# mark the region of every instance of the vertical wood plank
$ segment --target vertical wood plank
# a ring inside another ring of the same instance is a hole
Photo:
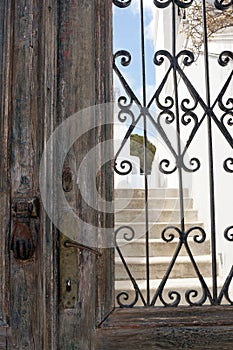
[[[11,198],[29,198],[35,195],[39,195],[39,181],[38,177],[40,160],[45,144],[56,124],[56,110],[57,88],[56,80],[57,48],[57,0],[39,0],[11,1],[5,0],[0,2],[0,94],[1,98],[0,119],[0,133],[1,137],[0,158],[1,165],[0,180],[0,192],[1,198],[0,223],[1,231],[0,240],[1,246],[0,257],[0,326],[7,326],[6,321],[8,321],[7,342],[9,349],[19,348],[32,349],[57,349],[57,275],[56,231],[41,207],[41,220],[39,226],[39,219],[33,221],[38,230],[34,234],[36,253],[32,260],[28,263],[16,262],[10,251],[10,243],[14,223],[11,219]],[[1,328],[1,350],[6,340],[6,328]]]
[[[58,63],[58,121],[62,121],[83,108],[94,105],[95,99],[94,82],[95,70],[94,41],[94,12],[93,1],[83,1],[73,0],[68,2],[61,0],[59,8],[59,45],[58,50],[59,54]],[[78,291],[79,289],[78,301],[74,309],[64,309],[61,302],[59,318],[60,323],[59,336],[59,347],[62,349],[78,349],[89,350],[93,349],[92,340],[95,327],[95,303],[96,257],[88,252],[77,250],[79,266],[74,268],[78,274]],[[91,145],[95,145],[95,135],[93,133],[82,139],[77,141],[73,149],[75,159],[69,156],[65,165],[75,169],[74,160],[78,168],[83,157]],[[78,200],[79,211],[83,218],[88,216],[92,221],[95,213],[88,211],[80,201],[80,196]],[[89,174],[87,174],[87,178],[82,183],[83,188],[88,186],[91,193]],[[76,230],[82,231],[81,225]],[[72,265],[68,268],[72,269]]]
[[[44,0],[40,1],[41,7],[40,24],[39,33],[40,31],[39,50],[39,82],[40,86],[39,113],[40,126],[38,132],[39,141],[38,150],[40,159],[47,141],[57,125],[57,34],[58,0]],[[57,288],[58,282],[57,231],[48,217],[43,207],[41,207],[40,228],[41,243],[39,247],[39,254],[40,258],[39,267],[41,295],[40,302],[41,307],[40,324],[40,331],[43,336],[42,341],[41,349],[49,349],[54,350],[58,349],[58,336],[57,332],[58,316],[57,306],[58,294]],[[43,164],[50,169],[51,164]],[[53,207],[53,202],[49,204]],[[47,176],[50,176],[50,170]]]
[[[12,9],[13,27],[13,39],[11,57],[12,76],[11,85],[12,93],[11,106],[11,176],[12,198],[30,198],[35,195],[39,195],[39,168],[41,156],[46,142],[56,124],[56,109],[57,87],[56,81],[57,43],[57,1],[53,0],[46,1],[32,0],[16,0]],[[34,240],[36,251],[34,258],[27,262],[17,262],[11,253],[10,276],[10,307],[8,339],[9,348],[42,349],[57,349],[56,341],[57,337],[57,294],[56,231],[44,212],[43,208],[40,209],[40,218],[34,219]],[[14,222],[12,223],[11,233],[13,228]]]
[[[15,0],[12,10],[13,26],[12,55],[12,71],[11,90],[12,92],[11,109],[11,198],[31,198],[36,194],[38,187],[38,171],[35,171],[38,167],[39,160],[37,151],[38,147],[38,105],[37,107],[38,86],[38,3],[34,0]],[[10,326],[8,343],[9,348],[39,349],[41,343],[41,334],[39,334],[39,326],[38,322],[40,313],[39,300],[40,296],[38,286],[38,254],[39,238],[38,231],[34,230],[33,235],[36,248],[36,253],[33,259],[27,262],[17,262],[11,252],[10,259]],[[12,220],[11,225],[11,235],[15,224]],[[36,219],[34,228],[39,225],[39,220]]]
[[[59,98],[58,117],[60,121],[85,108],[109,101],[111,96],[111,74],[109,70],[111,59],[110,49],[111,45],[111,20],[110,16],[111,0],[106,2],[86,0],[81,2],[77,0],[73,0],[68,3],[60,0],[59,15],[59,44],[58,77]],[[60,327],[59,332],[60,348],[90,350],[95,348],[96,309],[99,320],[113,308],[113,291],[111,283],[113,279],[112,258],[112,250],[101,250],[102,256],[97,260],[95,255],[84,250],[79,250],[78,269],[79,293],[79,300],[74,309],[64,309],[60,304]],[[78,169],[83,158],[93,146],[102,140],[111,139],[112,135],[112,128],[101,127],[97,130],[92,130],[75,142],[73,149],[76,163],[76,169]],[[81,196],[78,184],[77,191],[77,206],[80,217],[96,227],[96,236],[98,232],[98,228],[104,225],[111,227],[113,222],[112,215],[106,216],[103,208],[96,201],[95,206],[103,211],[100,213],[87,205]],[[105,151],[104,148],[100,154],[95,154],[96,160],[87,170],[85,177],[78,179],[87,198],[93,201],[93,194],[96,189],[93,180],[93,174],[97,174]],[[112,190],[112,181],[110,181],[112,170],[110,167],[100,174],[99,189],[105,198],[110,198]],[[87,234],[81,223],[77,229],[83,235]],[[96,117],[105,122],[106,116],[98,112]],[[107,177],[109,185],[105,187]],[[73,168],[72,160],[69,166]]]
[[[9,110],[10,80],[11,75],[10,70],[10,58],[11,54],[10,50],[11,42],[11,2],[7,1],[2,1],[0,4],[0,141],[0,166],[1,170],[0,175],[0,242],[1,249],[0,252],[0,326],[6,326],[9,312],[8,311],[8,296],[7,292],[9,289],[9,280],[8,276],[9,270],[8,245],[9,228],[10,222],[10,190],[9,167]],[[5,335],[5,330],[3,330],[3,331]]]
[[[99,225],[109,229],[106,230],[106,237],[102,237],[102,240],[107,242],[103,245],[109,247],[101,250],[102,255],[98,260],[98,278],[97,321],[99,324],[114,309],[114,251],[113,247],[114,241],[113,233],[114,229],[114,214],[113,216],[114,207],[113,203],[114,199],[114,186],[113,182],[114,178],[113,170],[114,166],[114,158],[113,141],[112,144],[108,143],[108,147],[102,146],[99,162],[101,164],[104,158],[113,160],[106,164],[99,172],[99,186],[98,190],[101,197],[107,201],[112,203],[111,209],[112,213],[108,213],[106,209],[106,204],[99,203]],[[112,101],[112,37],[112,0],[107,0],[103,6],[102,2],[99,0],[96,3],[95,39],[96,51],[96,103],[99,104],[107,103]],[[103,127],[98,129],[98,140],[104,141],[113,140],[113,115],[110,107],[108,108],[109,113],[100,113],[98,117],[102,119]]]
[[[0,350],[6,350],[7,346],[6,328],[5,330],[5,328],[0,328]]]

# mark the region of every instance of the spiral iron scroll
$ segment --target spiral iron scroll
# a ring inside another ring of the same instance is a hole
[[[218,304],[221,305],[223,297],[227,300],[230,305],[233,305],[233,301],[230,297],[229,293],[230,285],[232,284],[233,274],[233,266],[232,266],[229,274],[223,286],[218,298]],[[225,239],[230,242],[233,242],[233,224],[225,229],[224,234]]]
[[[120,292],[116,297],[117,302],[120,307],[123,308],[132,308],[138,301],[139,297],[139,295],[141,299],[144,306],[146,306],[146,303],[144,298],[140,290],[136,281],[130,271],[118,244],[118,236],[121,231],[124,231],[123,238],[128,243],[134,239],[135,235],[134,229],[131,227],[126,225],[124,226],[120,226],[115,232],[115,247],[120,257],[124,267],[129,277],[134,289],[135,294],[134,298],[131,303],[127,303],[127,302],[130,298],[129,293],[125,291]]]
[[[213,303],[213,299],[206,283],[199,270],[189,246],[188,242],[188,238],[193,231],[197,231],[192,237],[195,243],[200,244],[205,242],[206,238],[206,234],[203,228],[198,226],[192,227],[185,232],[183,232],[177,227],[172,225],[165,228],[162,232],[161,237],[165,242],[170,243],[174,240],[178,233],[179,240],[175,254],[174,254],[170,264],[164,277],[154,296],[152,301],[151,306],[154,306],[158,297],[164,306],[175,307],[179,305],[181,301],[181,294],[177,291],[173,290],[169,291],[167,295],[171,302],[166,301],[164,295],[164,289],[172,271],[181,250],[182,246],[184,246],[186,250],[197,276],[200,282],[201,291],[201,295],[198,301],[193,301],[193,299],[197,299],[200,293],[197,289],[190,289],[185,292],[185,299],[188,305],[193,306],[200,306],[204,304],[208,298],[211,304]]]
[[[215,7],[219,10],[225,10],[229,8],[233,5],[233,0],[229,0],[224,2],[223,0],[215,0],[214,3]]]
[[[179,7],[184,9],[187,8],[192,5],[192,4],[194,0],[182,0],[184,1],[178,0],[174,0],[175,4]],[[167,7],[174,1],[172,0],[154,0],[154,2],[155,6],[162,9]]]
[[[131,4],[132,0],[113,0],[113,4],[120,8],[125,8],[129,6]]]
[[[113,4],[118,7],[121,8],[125,8],[131,5],[131,4],[133,0],[113,0]],[[173,0],[153,0],[154,3],[156,7],[161,8],[165,8],[169,6]],[[179,0],[175,0],[176,5],[181,8],[188,8],[193,2],[193,0],[182,0],[184,1]]]

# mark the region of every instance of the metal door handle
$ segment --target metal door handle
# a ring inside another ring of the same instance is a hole
[[[23,261],[31,259],[34,254],[35,250],[35,246],[33,242],[33,239],[31,231],[29,227],[26,223],[18,222],[16,222],[14,227],[12,240],[11,247],[14,257],[18,260],[23,260]]]
[[[16,260],[26,261],[31,259],[35,252],[35,247],[31,225],[31,220],[37,218],[39,213],[39,201],[36,197],[32,199],[24,198],[17,198],[13,200],[13,207],[12,205],[13,213],[13,230],[11,244],[11,249]]]

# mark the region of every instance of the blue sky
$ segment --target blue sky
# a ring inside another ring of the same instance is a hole
[[[140,20],[139,0],[134,0],[131,5],[127,8],[122,9],[115,6],[113,6],[113,37],[114,53],[121,49],[129,51],[132,57],[131,64],[125,68],[119,65],[120,68],[134,92],[141,100],[142,95],[141,55],[140,57],[141,49]],[[153,4],[153,0],[144,0],[145,33],[146,53],[146,72],[147,94],[147,100],[151,97],[155,84],[155,70],[153,62],[154,50],[154,39],[155,27],[154,23],[155,15],[155,5]],[[116,78],[115,81],[115,87],[120,90],[120,85]]]

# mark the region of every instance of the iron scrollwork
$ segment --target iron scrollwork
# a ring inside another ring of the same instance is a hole
[[[155,6],[162,9],[167,7],[174,1],[172,0],[154,0],[154,2]],[[182,1],[178,0],[174,0],[175,4],[179,7],[185,9],[189,7],[193,2],[193,0],[186,0]]]
[[[180,253],[182,246],[184,246],[187,252],[193,267],[199,280],[201,289],[201,298],[197,301],[192,301],[192,299],[196,299],[200,293],[197,289],[190,289],[185,292],[185,299],[188,305],[193,306],[200,306],[204,304],[208,298],[211,304],[213,303],[212,297],[208,287],[204,279],[201,274],[196,262],[191,251],[189,247],[188,238],[192,231],[198,231],[193,237],[194,242],[200,244],[206,241],[206,234],[204,230],[200,227],[196,226],[191,228],[186,232],[182,232],[178,227],[174,226],[167,226],[162,232],[161,237],[165,242],[170,243],[174,240],[176,235],[174,235],[178,233],[179,241],[175,252],[165,275],[157,291],[154,296],[152,301],[151,306],[154,306],[158,298],[159,298],[163,305],[166,306],[175,307],[179,305],[181,301],[181,293],[174,290],[168,291],[168,298],[172,301],[170,302],[166,301],[163,295],[166,284],[175,265],[177,259]]]
[[[167,175],[170,174],[174,173],[177,169],[177,165],[176,165],[169,170],[169,168],[171,165],[171,161],[167,159],[162,159],[164,160],[161,160],[159,164],[159,168],[160,172]]]
[[[132,0],[113,0],[113,4],[120,8],[125,8],[129,6],[131,4]]]
[[[233,1],[231,0],[226,3],[222,0],[215,0],[214,3],[215,7],[219,10],[225,10],[229,8],[233,5]]]
[[[230,297],[229,292],[230,286],[232,282],[233,276],[233,266],[232,266],[229,274],[226,279],[218,298],[218,304],[220,305],[222,301],[223,297],[225,297],[225,298],[230,305],[233,305],[233,301]],[[233,224],[225,229],[224,234],[225,239],[230,242],[233,242]],[[233,165],[233,162],[232,163]]]
[[[233,125],[233,97],[226,97],[233,77],[233,71],[229,74],[214,102],[211,101],[209,88],[210,84],[208,68],[208,47],[207,28],[203,28],[204,48],[204,58],[206,74],[205,79],[207,94],[206,99],[200,95],[184,69],[194,64],[195,60],[194,54],[189,50],[176,51],[176,21],[177,7],[185,9],[191,6],[194,0],[153,0],[155,7],[163,9],[171,5],[173,34],[172,52],[165,50],[159,50],[154,53],[153,62],[158,67],[165,66],[166,72],[161,82],[154,92],[149,102],[146,97],[145,72],[145,58],[143,4],[143,0],[139,0],[141,7],[141,39],[142,77],[144,94],[141,102],[136,95],[123,73],[123,67],[129,67],[132,58],[130,52],[123,50],[117,51],[113,57],[113,68],[121,83],[126,95],[119,98],[118,103],[119,110],[118,120],[123,123],[130,120],[130,125],[115,158],[115,172],[120,175],[128,175],[132,170],[132,163],[126,159],[118,161],[119,155],[139,121],[143,120],[145,126],[148,119],[153,126],[155,131],[160,135],[173,159],[159,159],[159,171],[164,174],[169,175],[177,171],[179,179],[180,213],[180,227],[173,225],[168,225],[161,233],[161,239],[168,244],[174,243],[176,237],[178,243],[162,279],[152,298],[148,298],[148,291],[145,299],[130,269],[118,243],[119,234],[124,232],[123,239],[128,242],[132,242],[135,236],[134,228],[126,225],[119,227],[115,232],[115,246],[124,267],[132,284],[134,292],[133,299],[130,303],[130,294],[125,291],[120,292],[116,297],[119,307],[134,307],[141,298],[143,306],[155,306],[158,299],[165,306],[177,307],[182,302],[182,293],[174,288],[168,289],[165,297],[165,290],[177,260],[181,253],[181,249],[184,249],[198,280],[198,286],[187,289],[184,293],[183,299],[188,306],[202,306],[207,302],[211,305],[221,305],[224,296],[229,304],[233,305],[229,292],[233,277],[233,266],[228,275],[220,293],[217,284],[215,209],[213,204],[215,200],[214,193],[214,184],[212,135],[211,126],[215,124],[229,145],[233,148],[233,140],[229,130]],[[192,251],[190,243],[203,244],[206,240],[207,234],[201,226],[194,226],[187,229],[184,213],[184,201],[183,172],[190,173],[198,171],[203,163],[196,157],[186,160],[187,152],[201,127],[207,119],[208,128],[209,166],[210,184],[210,206],[211,228],[210,237],[212,245],[211,260],[212,258],[213,284],[212,291],[210,290]],[[220,66],[225,67],[233,60],[233,52],[225,50],[219,55],[218,62]],[[149,237],[148,204],[145,208],[145,227],[147,227],[146,246],[146,264],[149,265]],[[215,0],[215,7],[219,10],[224,10],[233,5],[233,0],[224,1],[220,0]],[[223,163],[224,170],[229,173],[233,173],[233,157],[229,156]],[[173,145],[165,129],[175,127],[177,146]],[[233,226],[231,225],[224,231],[224,236],[227,241],[233,242]],[[112,0],[115,5],[122,8],[128,7],[133,1],[129,0]],[[188,96],[179,96],[178,87],[178,79],[183,83]],[[166,86],[171,77],[173,81],[173,93],[166,92]],[[188,130],[186,141],[182,145],[181,138],[181,128]],[[145,174],[145,199],[148,196],[147,178]],[[135,105],[139,110],[137,118],[132,110]],[[151,111],[152,104],[156,109],[156,114]],[[147,266],[147,280],[149,275],[149,266]],[[205,8],[202,16],[206,20]],[[143,135],[147,137],[146,129]]]
[[[120,175],[127,175],[131,172],[133,167],[131,162],[128,160],[124,160],[120,162],[120,169],[118,169],[118,164],[116,160],[115,162],[114,169],[117,174]]]
[[[225,239],[231,242],[233,242],[233,225],[231,226],[230,226],[227,228],[226,229],[224,232],[224,235]]]
[[[120,307],[129,308],[133,307],[137,302],[140,296],[144,306],[146,305],[146,304],[145,300],[139,288],[137,283],[132,274],[122,253],[119,245],[118,244],[118,236],[121,231],[124,231],[123,238],[125,241],[129,243],[131,241],[135,238],[135,233],[133,228],[129,226],[125,225],[118,228],[115,232],[115,246],[118,253],[120,257],[124,267],[129,277],[134,289],[135,294],[134,298],[132,302],[128,304],[120,300],[128,301],[130,298],[128,292],[123,291],[121,292],[116,296],[117,302]]]
[[[233,173],[233,158],[231,157],[227,158],[224,162],[224,168],[226,172]]]
[[[188,244],[187,238],[188,238],[192,231],[197,232],[193,237],[194,242],[200,244],[205,242],[206,238],[206,233],[203,228],[196,226],[195,226],[186,231],[186,238],[184,244],[189,257],[191,261],[195,271],[200,283],[202,294],[200,300],[196,301],[192,301],[192,299],[196,299],[197,298],[199,294],[197,289],[191,289],[185,292],[185,298],[187,302],[190,306],[200,306],[204,304],[208,298],[211,304],[215,303],[214,302],[208,287],[199,269],[195,260]]]
[[[218,299],[218,304],[220,305],[222,301],[223,297],[225,297],[227,301],[230,305],[233,305],[233,300],[230,298],[229,293],[230,286],[232,282],[233,276],[233,265],[231,269],[231,270],[228,276],[220,293]]]

